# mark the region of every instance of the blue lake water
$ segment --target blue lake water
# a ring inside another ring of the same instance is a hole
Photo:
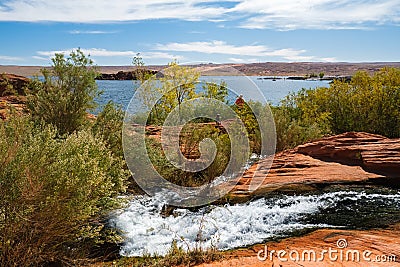
[[[325,87],[329,86],[329,81],[321,81],[317,80],[315,81],[297,80],[277,79],[276,81],[264,79],[262,77],[254,76],[249,77],[237,76],[204,76],[199,80],[204,81],[211,81],[219,84],[221,81],[225,81],[230,89],[236,91],[231,88],[240,87],[242,83],[244,87],[249,86],[249,83],[253,83],[250,90],[256,90],[257,86],[264,96],[266,100],[274,105],[276,105],[287,95],[291,92],[296,92],[304,88],[308,88]],[[98,100],[99,104],[103,105],[111,100],[118,104],[121,104],[125,111],[139,84],[137,81],[129,81],[99,80],[97,82],[99,89],[103,91],[102,95]],[[234,94],[230,91],[230,98],[232,99]],[[260,99],[251,99],[254,100],[260,101]]]

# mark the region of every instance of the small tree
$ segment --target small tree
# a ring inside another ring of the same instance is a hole
[[[213,82],[206,82],[206,83],[203,87],[203,88],[205,91],[204,97],[219,100],[223,102],[226,102],[226,98],[228,95],[228,90],[226,82],[225,83],[224,81],[219,84],[217,84]]]
[[[148,123],[154,124],[158,124],[163,122],[168,114],[175,108],[178,107],[179,113],[181,116],[181,106],[184,101],[199,97],[195,90],[200,76],[200,73],[189,67],[180,66],[175,62],[171,62],[163,73],[164,77],[160,78],[159,82],[155,79],[151,77],[146,77],[146,79],[141,81],[141,87],[138,93],[143,105],[149,109],[150,111]],[[137,58],[135,63],[141,65]]]
[[[146,70],[144,61],[139,52],[138,54],[137,52],[136,56],[133,57],[132,64],[133,64],[135,68],[133,72],[135,78],[143,84],[146,80],[150,79],[151,75],[152,77],[152,73],[150,70]]]
[[[181,106],[184,101],[198,97],[195,91],[200,75],[200,73],[194,69],[189,67],[179,66],[175,61],[170,63],[168,67],[164,72],[164,76],[161,80],[162,85],[160,89],[163,98],[160,104],[162,109],[168,114],[176,107],[178,107],[179,115],[181,119]]]
[[[84,55],[82,51],[80,49],[71,52],[67,58],[62,54],[56,54],[52,60],[53,64],[53,68],[49,71],[43,69],[41,72],[44,78],[43,83],[36,83],[34,94],[29,97],[28,108],[35,120],[44,122],[56,126],[60,135],[68,134],[81,129],[87,122],[87,112],[96,107],[95,98],[100,96],[95,79],[98,75],[97,68],[93,66],[93,61]]]

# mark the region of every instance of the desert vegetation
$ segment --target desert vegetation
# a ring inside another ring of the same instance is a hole
[[[99,93],[93,79],[95,71],[91,68],[92,62],[78,50],[66,58],[62,55],[57,55],[53,61],[54,67],[51,73],[44,71],[44,82],[34,80],[27,107],[30,115],[16,116],[0,123],[0,222],[0,266],[41,266],[52,263],[68,265],[78,265],[95,251],[97,247],[106,242],[115,242],[119,237],[107,225],[108,212],[117,207],[122,202],[116,198],[124,192],[128,176],[121,153],[121,149],[118,141],[120,129],[120,112],[109,103],[99,115],[99,120],[93,122],[87,118],[87,110],[96,106],[92,98]]]
[[[327,87],[323,87],[311,90],[304,89],[295,94],[291,94],[284,99],[278,107],[273,107],[277,134],[277,144],[278,150],[290,148],[305,142],[325,135],[336,134],[353,131],[360,131],[379,134],[392,138],[400,137],[400,70],[393,68],[385,68],[373,75],[362,71],[355,74],[350,82],[336,80]]]

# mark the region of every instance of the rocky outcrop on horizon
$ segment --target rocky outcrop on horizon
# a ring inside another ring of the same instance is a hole
[[[363,70],[372,73],[376,72],[385,67],[389,67],[400,68],[400,62],[351,63],[341,62],[324,63],[320,62],[262,62],[260,63],[256,63],[240,64],[236,63],[216,64],[207,64],[191,65],[194,67],[204,75],[227,75],[226,70],[228,68],[233,68],[246,75],[259,76],[301,76],[303,77],[310,74],[323,72],[327,76],[351,76],[358,71]],[[0,65],[0,72],[15,73],[20,75],[29,76],[40,74],[41,69],[50,67],[38,66],[10,66]],[[132,66],[99,66],[100,72],[105,74],[116,73],[119,71],[127,72],[132,71]],[[151,65],[146,67],[155,71],[160,71],[168,66],[162,65]]]
[[[96,78],[96,80],[136,80],[138,79],[137,74],[133,71],[119,71],[116,73],[103,73]],[[151,70],[146,70],[147,74],[154,75],[158,73],[157,71]]]

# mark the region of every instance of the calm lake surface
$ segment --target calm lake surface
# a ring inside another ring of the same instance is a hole
[[[304,88],[312,88],[329,86],[329,81],[318,81],[296,80],[278,79],[274,81],[270,79],[263,79],[263,77],[255,76],[248,77],[236,76],[204,76],[199,80],[209,82],[214,82],[218,84],[224,81],[228,84],[228,89],[235,91],[232,89],[243,84],[244,85],[250,81],[248,79],[256,85],[264,96],[266,100],[274,105],[276,105],[287,95],[291,92],[296,92]],[[125,110],[140,83],[136,81],[129,81],[99,80],[97,82],[99,89],[103,91],[102,95],[98,100],[99,104],[103,105],[112,100],[116,103],[122,105]],[[234,99],[235,95],[232,91],[229,95],[230,100]],[[252,99],[256,101],[260,99]],[[201,91],[201,85],[199,89]]]

